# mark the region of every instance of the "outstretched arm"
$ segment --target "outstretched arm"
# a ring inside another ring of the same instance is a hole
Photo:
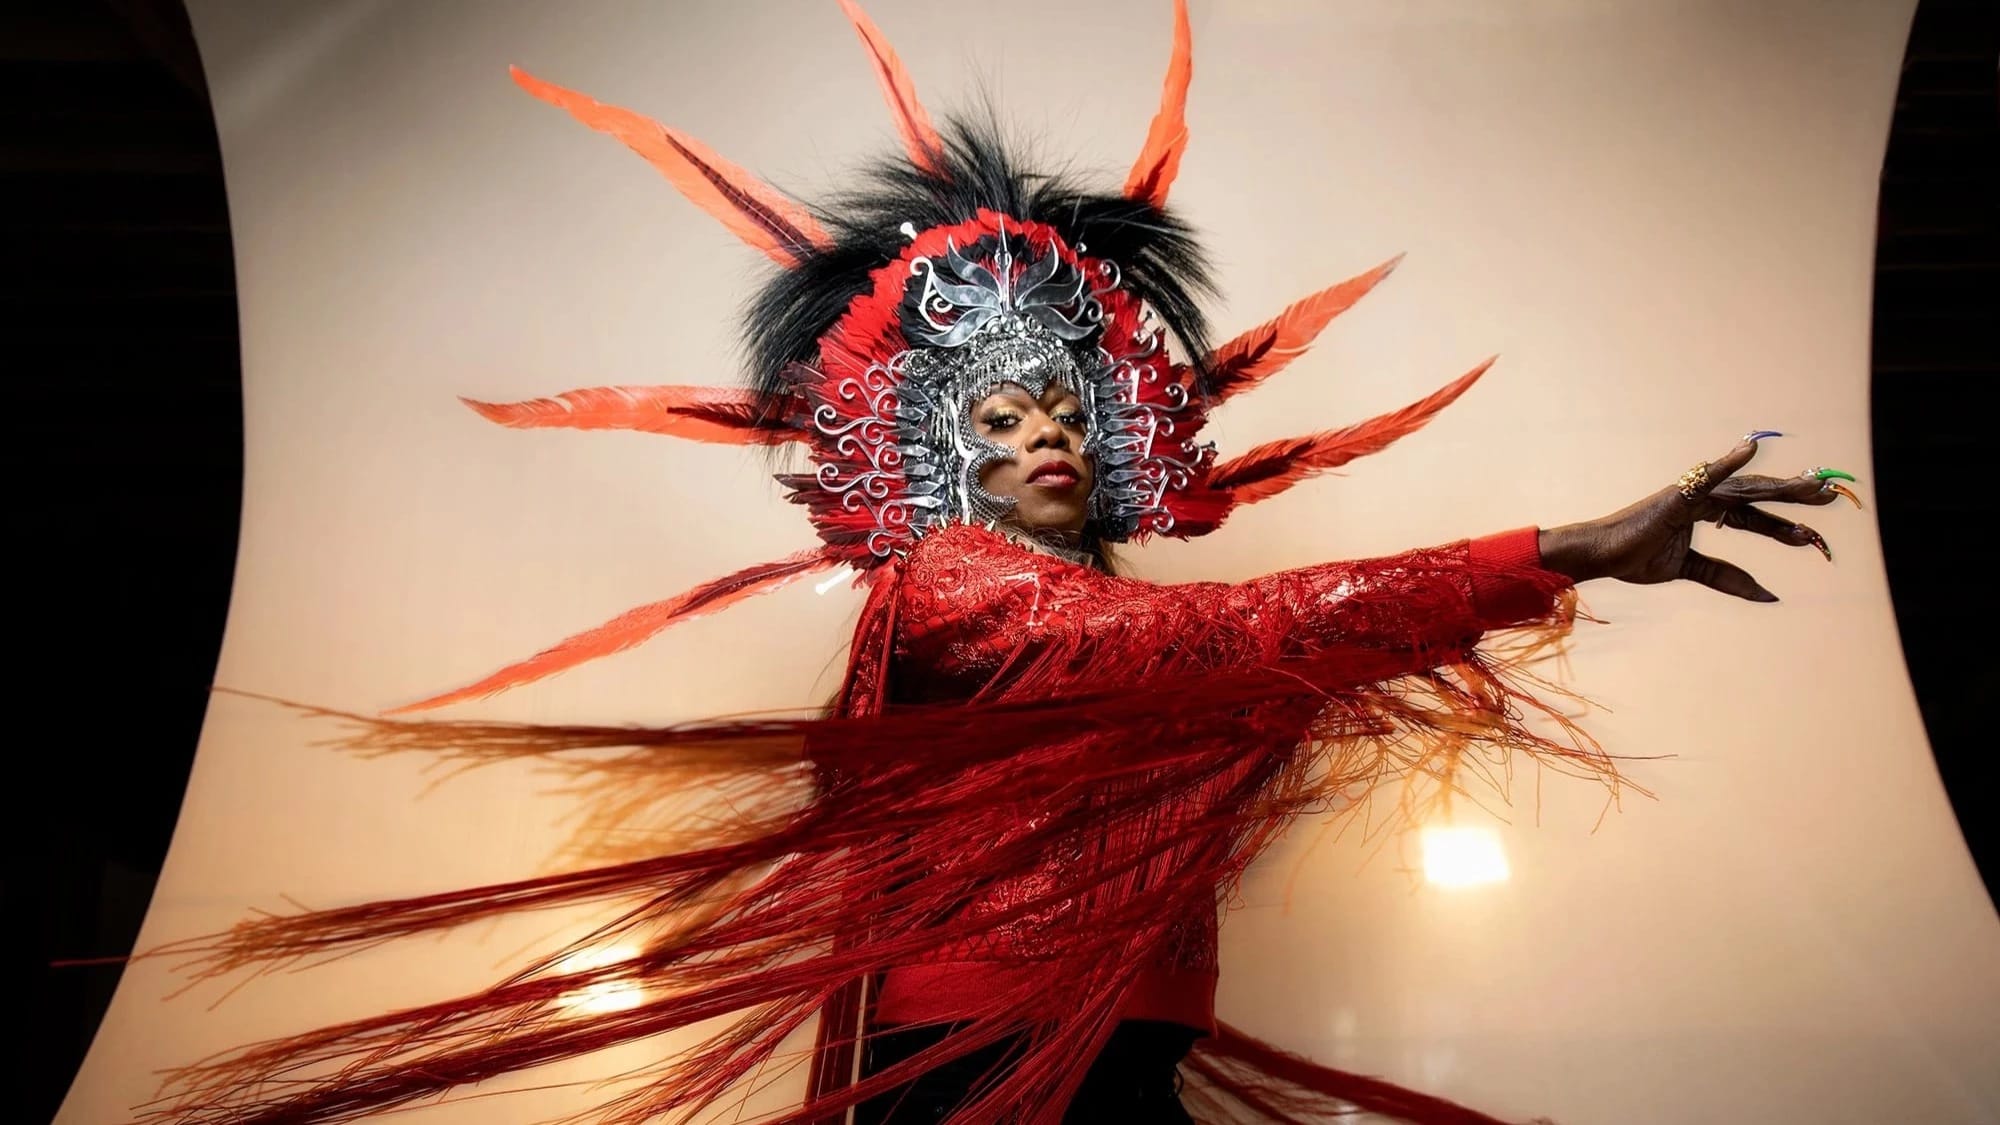
[[[1457,659],[1484,631],[1547,616],[1570,580],[1541,566],[1534,528],[1375,559],[1328,563],[1282,571],[1240,583],[1159,584],[1109,575],[1023,549],[994,532],[960,525],[929,536],[910,553],[899,586],[899,647],[916,665],[950,677],[980,677],[1025,662],[1057,662],[1113,679],[1150,670],[1217,671],[1261,665],[1328,651],[1360,649],[1397,654],[1385,674],[1418,670]]]
[[[1692,526],[1704,519],[1827,551],[1819,533],[1754,506],[1765,501],[1823,504],[1849,492],[1834,481],[1847,474],[1821,470],[1791,479],[1735,475],[1756,453],[1757,441],[1748,438],[1719,460],[1609,517],[1537,532],[1533,528],[1375,559],[1323,564],[1284,571],[1240,583],[1157,584],[1111,576],[1022,549],[995,532],[959,526],[927,537],[908,558],[900,591],[899,644],[904,653],[945,676],[975,675],[1032,659],[1094,661],[1110,650],[1125,659],[1220,671],[1340,648],[1404,654],[1395,667],[1412,672],[1454,661],[1486,631],[1549,616],[1563,590],[1573,583],[1605,577],[1648,584],[1683,578],[1753,600],[1776,600],[1741,569],[1691,549]],[[1098,669],[1104,675],[1141,671],[1143,667]]]

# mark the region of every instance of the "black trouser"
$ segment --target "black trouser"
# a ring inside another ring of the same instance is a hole
[[[1134,1125],[1191,1125],[1192,1120],[1180,1102],[1178,1065],[1199,1033],[1179,1024],[1149,1021],[1126,1021],[1119,1024],[1087,1072],[1063,1119],[1065,1125],[1088,1125],[1105,1122]],[[1004,1040],[926,1072],[912,1083],[869,1100],[857,1109],[856,1125],[915,1125],[936,1122],[964,1103],[973,1085],[1000,1065],[1018,1044]],[[939,1042],[950,1030],[946,1024],[877,1033],[869,1039],[864,1055],[864,1070],[872,1074]]]

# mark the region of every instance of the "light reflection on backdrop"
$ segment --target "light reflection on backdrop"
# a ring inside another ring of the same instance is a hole
[[[1499,836],[1491,828],[1442,825],[1430,825],[1420,830],[1424,877],[1430,884],[1450,888],[1462,888],[1506,881],[1510,876],[1510,869]]]

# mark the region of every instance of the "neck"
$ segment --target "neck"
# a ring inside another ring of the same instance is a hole
[[[1055,529],[1034,529],[1003,521],[993,524],[994,529],[1026,549],[1094,569],[1100,568],[1100,561],[1088,545],[1083,534]]]

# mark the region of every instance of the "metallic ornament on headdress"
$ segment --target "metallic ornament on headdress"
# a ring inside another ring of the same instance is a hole
[[[468,403],[490,420],[516,428],[631,429],[728,444],[806,444],[812,471],[779,477],[809,513],[823,545],[737,572],[580,633],[475,683],[398,709],[409,712],[487,696],[634,646],[668,626],[843,563],[869,578],[928,530],[950,522],[1002,519],[1012,503],[979,487],[980,469],[1012,452],[975,434],[970,410],[996,386],[1011,382],[1038,396],[1053,382],[1075,391],[1087,414],[1085,452],[1093,462],[1088,528],[1107,542],[1206,534],[1238,506],[1259,501],[1411,433],[1473,384],[1491,360],[1417,403],[1352,427],[1268,443],[1220,464],[1201,435],[1209,409],[1261,383],[1303,353],[1327,324],[1387,276],[1397,259],[1306,298],[1202,357],[1206,381],[1168,355],[1164,333],[1112,260],[1093,257],[1051,217],[1043,221],[983,208],[952,225],[900,228],[906,243],[820,339],[818,360],[785,368],[781,401],[727,388],[672,386],[595,387],[520,403]],[[691,200],[786,270],[805,270],[837,247],[810,211],[684,133],[515,71],[522,88],[634,148]],[[1173,51],[1158,111],[1117,202],[1159,220],[1186,145],[1185,99],[1192,69],[1185,0],[1176,0]],[[839,0],[868,51],[916,176],[948,177],[952,159],[893,49],[853,0]]]
[[[1177,381],[1162,401],[1149,401],[1137,391],[1141,379],[1158,377],[1147,364],[1164,356],[1157,329],[1147,331],[1140,349],[1114,357],[1101,343],[1106,319],[1100,296],[1118,288],[1116,267],[1102,262],[1096,287],[1051,244],[1037,249],[1023,239],[1018,255],[1003,219],[995,238],[980,240],[989,257],[970,256],[951,242],[944,256],[914,258],[909,267],[922,284],[912,297],[923,327],[911,333],[920,346],[891,358],[884,368],[902,374],[896,402],[897,443],[914,513],[907,526],[913,536],[953,520],[978,523],[1006,518],[1015,500],[990,494],[979,482],[987,465],[1013,456],[1013,449],[979,435],[972,422],[975,405],[1004,385],[1015,385],[1039,400],[1054,383],[1079,396],[1087,419],[1082,452],[1097,469],[1088,515],[1100,537],[1121,542],[1140,529],[1170,532],[1173,518],[1162,502],[1166,487],[1185,483],[1212,455],[1212,447],[1185,440],[1175,456],[1151,456],[1158,437],[1174,432],[1170,416],[1186,409],[1189,397]],[[900,544],[885,530],[866,544],[878,556]]]
[[[909,530],[917,535],[951,520],[988,522],[1006,517],[1015,500],[990,493],[979,483],[982,470],[1014,455],[1012,450],[977,433],[971,416],[978,402],[1010,383],[1038,399],[1055,383],[1083,396],[1084,371],[1101,365],[1093,349],[1082,346],[1097,331],[1102,309],[1085,289],[1083,274],[1049,246],[1016,275],[1016,259],[1003,224],[989,261],[974,260],[951,244],[942,258],[918,257],[908,267],[922,285],[914,295],[915,311],[923,326],[910,333],[918,345],[889,361],[902,372],[901,390],[896,400],[896,439],[913,506],[924,510]],[[870,544],[871,554],[891,549],[884,536]]]

